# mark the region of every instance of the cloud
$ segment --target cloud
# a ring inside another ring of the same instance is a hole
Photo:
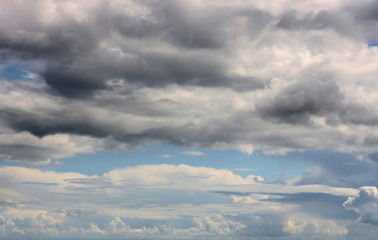
[[[161,165],[152,165],[138,166],[134,168],[117,169],[104,174],[104,177],[116,185],[133,182],[140,185],[155,185],[175,187],[174,185],[180,186],[185,183],[185,184],[206,186],[227,185],[251,184],[255,183],[253,174],[246,178],[243,178],[235,174],[228,170],[200,167],[192,167],[187,165],[181,164],[177,166],[171,165],[163,164]]]
[[[356,212],[360,216],[358,220],[359,222],[363,223],[378,224],[378,207],[377,209],[378,201],[378,191],[376,187],[372,186],[364,186],[359,188],[360,191],[358,196],[349,197],[344,203],[343,206],[348,210],[352,210]]]
[[[330,236],[335,235],[341,235],[341,236],[345,235],[349,232],[346,228],[331,221],[320,221],[312,219],[289,219],[285,222],[284,231],[293,234],[304,234],[305,236],[310,235],[326,235]]]
[[[347,103],[344,101],[344,97],[339,88],[333,80],[308,80],[291,84],[286,88],[279,92],[272,103],[264,102],[265,105],[257,106],[258,111],[263,115],[263,117],[276,119],[280,122],[307,124],[312,121],[313,116],[325,117],[330,124],[335,124],[335,122],[340,121],[346,123],[359,124],[376,125],[378,122],[378,116],[374,111],[370,110],[359,104],[355,103]]]
[[[224,150],[233,149],[249,154],[256,152],[275,155],[311,149],[332,149],[338,151],[376,152],[377,132],[370,130],[377,125],[377,114],[375,50],[367,46],[367,42],[375,38],[375,16],[370,10],[377,6],[369,0],[356,7],[354,3],[336,1],[326,5],[316,0],[300,5],[291,1],[286,4],[230,1],[198,1],[194,6],[178,0],[159,2],[153,1],[101,2],[71,2],[37,1],[33,5],[7,1],[1,4],[3,12],[0,16],[0,55],[3,66],[22,66],[23,70],[36,76],[34,80],[24,79],[13,80],[4,74],[0,81],[0,131],[5,140],[11,134],[19,137],[19,141],[12,144],[0,142],[3,158],[10,161],[47,163],[52,160],[98,150],[119,151],[149,143],[156,143],[187,147]],[[61,144],[61,135],[75,140],[66,143],[75,145],[61,151],[54,145]],[[30,152],[30,160],[24,158]]]
[[[305,123],[309,121],[312,115],[319,115],[325,112],[332,112],[338,109],[343,97],[334,81],[327,81],[309,80],[289,85],[287,88],[282,90],[275,98],[273,103],[264,103],[268,106],[258,106],[258,110],[263,116],[276,118],[286,122],[292,122]]]
[[[9,161],[15,161],[21,163],[33,165],[43,165],[50,164],[52,159],[58,159],[72,156],[78,153],[92,153],[102,148],[107,148],[107,142],[112,143],[110,139],[106,140],[102,140],[84,136],[75,136],[67,134],[56,134],[50,135],[40,138],[34,136],[27,132],[15,132],[7,128],[1,128],[5,131],[0,134],[0,147],[1,153],[0,155],[1,159]],[[58,161],[54,161],[55,166],[56,165],[62,166],[62,162]]]
[[[329,186],[342,187],[349,187],[358,188],[365,185],[371,185],[375,184],[377,166],[374,162],[368,161],[362,161],[354,154],[349,154],[333,152],[329,152],[319,153],[313,152],[306,155],[306,162],[311,165],[307,170],[294,180],[294,185],[321,184],[325,184]],[[303,153],[298,155],[293,158],[304,157]]]
[[[237,171],[253,171],[257,169],[249,168],[236,168],[232,170]]]
[[[63,213],[67,215],[65,216],[72,217],[80,217],[94,215],[98,212],[96,210],[86,209],[82,209],[74,208],[72,209],[64,209],[59,211],[59,213]]]
[[[66,164],[62,161],[54,161],[53,164],[60,167],[60,166],[64,166]]]
[[[162,154],[164,155],[160,155],[160,157],[165,158],[172,158],[172,156],[168,154]]]
[[[100,176],[68,172],[45,171],[24,167],[0,167],[0,238],[10,239],[29,238],[119,238],[137,238],[238,239],[269,238],[292,239],[352,239],[376,237],[376,189],[376,175],[376,157],[378,138],[377,49],[370,45],[378,39],[377,2],[369,0],[356,3],[352,1],[275,1],[195,1],[189,4],[181,0],[155,1],[60,1],[38,0],[32,1],[0,1],[0,159],[8,162],[4,165],[20,163],[35,167],[49,164],[61,166],[64,158],[101,151],[123,151],[147,144],[171,145],[201,150],[182,153],[191,156],[204,156],[207,150],[235,150],[248,154],[285,155],[310,165],[300,176],[270,183],[259,176],[251,175],[243,177],[229,170],[183,165],[146,165],[112,170]],[[10,71],[18,71],[16,78]],[[162,158],[172,157],[163,153]]]
[[[206,156],[206,154],[202,152],[198,151],[184,151],[186,152],[181,152],[181,154],[193,156]]]
[[[169,1],[157,4],[153,1],[140,3],[132,1],[122,4],[115,2],[107,5],[97,1],[90,7],[83,3],[75,3],[77,11],[72,11],[67,5],[50,2],[39,1],[35,6],[23,6],[9,2],[3,6],[6,12],[25,12],[27,7],[28,12],[22,20],[13,22],[12,29],[1,26],[2,36],[0,46],[8,51],[23,58],[33,58],[42,59],[47,63],[46,68],[41,74],[55,91],[66,96],[90,96],[94,91],[108,88],[106,83],[108,79],[121,78],[132,83],[150,86],[162,86],[173,83],[206,86],[225,86],[239,89],[263,87],[263,81],[252,76],[246,77],[231,73],[228,68],[227,59],[220,54],[206,54],[212,50],[217,49],[225,45],[229,37],[224,28],[230,29],[233,23],[225,20],[224,15],[234,19],[240,14],[253,19],[254,15],[265,16],[259,10],[243,13],[214,5],[215,10],[199,7],[193,7],[186,4],[182,1]],[[45,10],[53,8],[61,10],[54,11],[51,17],[56,19],[50,21],[35,17]],[[85,15],[85,21],[72,15]],[[35,30],[29,29],[27,23],[34,26]],[[2,19],[7,19],[9,15],[2,14]],[[149,44],[150,48],[144,48],[144,44]],[[269,22],[261,20],[261,25]],[[196,18],[190,13],[196,12]],[[166,45],[165,50],[159,47]],[[64,30],[70,31],[63,35]],[[130,8],[135,10],[129,13]]]
[[[146,239],[154,237],[162,238],[167,237],[177,237],[181,239],[195,239],[196,237],[217,236],[226,236],[245,228],[245,225],[228,219],[221,216],[207,217],[202,218],[198,217],[192,219],[192,226],[187,228],[178,228],[167,225],[160,225],[152,227],[143,226],[141,227],[132,227],[124,222],[120,217],[116,217],[110,220],[105,226],[100,228],[97,224],[91,223],[84,227],[79,227],[69,226],[65,229],[62,225],[62,222],[58,221],[53,217],[40,214],[38,217],[25,219],[21,221],[15,221],[8,218],[4,219],[0,218],[0,234],[7,239],[16,239],[18,236],[27,234],[30,237],[47,236],[58,239],[69,236],[77,238],[84,239],[90,236],[103,236],[118,239],[125,236]]]
[[[196,239],[200,238],[229,237],[243,239],[274,237],[305,239],[309,235],[320,238],[326,238],[330,236],[345,236],[346,230],[342,222],[353,219],[341,206],[347,196],[358,196],[358,190],[347,188],[333,188],[323,185],[308,185],[294,186],[282,183],[278,184],[256,181],[256,176],[241,177],[228,170],[182,165],[163,165],[145,165],[113,170],[101,176],[80,174],[72,172],[63,173],[20,167],[1,167],[0,173],[2,185],[0,189],[1,196],[0,225],[0,235],[6,239],[14,239],[21,236],[38,237],[44,236],[54,239],[62,237],[76,237],[101,236],[105,238],[133,237],[138,238],[165,238],[169,236],[177,238]],[[73,209],[72,202],[77,203]]]

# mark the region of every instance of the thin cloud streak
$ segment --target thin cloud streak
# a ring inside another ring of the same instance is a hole
[[[198,151],[184,151],[186,152],[181,152],[181,154],[193,156],[206,156],[206,154],[202,152]]]

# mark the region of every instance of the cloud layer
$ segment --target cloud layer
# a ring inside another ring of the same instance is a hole
[[[358,197],[358,191],[348,188],[332,188],[322,185],[295,186],[288,184],[274,184],[265,182],[259,177],[251,175],[244,178],[235,174],[228,170],[182,165],[147,165],[113,170],[100,176],[92,176],[71,172],[61,173],[21,167],[0,167],[1,184],[0,192],[0,236],[5,239],[17,239],[21,238],[34,239],[45,237],[52,239],[62,239],[66,238],[89,239],[98,237],[120,239],[127,237],[141,239],[222,239],[226,238],[253,239],[276,237],[283,239],[315,239],[324,238],[345,239],[350,228],[340,220],[340,216],[331,218],[328,211],[337,211],[348,196]],[[337,213],[348,218],[347,212],[342,209]],[[321,213],[316,209],[317,204],[326,209]]]
[[[223,149],[235,149],[248,153],[256,151],[272,154],[280,154],[293,150],[316,149],[333,149],[341,151],[376,151],[377,99],[375,95],[377,70],[376,66],[377,48],[367,44],[377,39],[377,19],[372,9],[377,9],[376,2],[367,0],[356,6],[353,2],[337,1],[325,4],[319,1],[310,2],[305,6],[291,1],[284,4],[276,3],[271,6],[261,1],[199,1],[189,4],[184,1],[117,1],[65,2],[41,0],[32,3],[8,1],[1,2],[0,53],[3,67],[2,74],[0,115],[2,136],[11,133],[27,139],[29,133],[37,137],[32,144],[24,146],[20,144],[2,144],[4,159],[26,160],[18,151],[34,153],[29,161],[45,161],[63,156],[50,145],[40,141],[47,136],[58,139],[61,134],[86,141],[87,151],[97,148],[93,143],[102,145],[101,149],[112,150],[153,142],[183,146]],[[29,78],[7,79],[12,68],[24,71]],[[72,148],[72,154],[84,151]]]

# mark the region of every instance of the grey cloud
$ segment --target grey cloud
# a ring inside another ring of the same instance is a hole
[[[311,80],[310,80],[293,83],[278,93],[272,102],[268,102],[258,105],[257,108],[263,117],[276,119],[280,121],[291,123],[299,123],[304,124],[309,122],[312,115],[321,115],[325,113],[330,113],[339,108],[343,100],[343,96],[335,82],[331,80]]]
[[[226,106],[215,106],[215,115],[209,116],[207,112],[208,107],[204,108],[186,101],[169,101],[155,100],[139,91],[135,91],[123,97],[113,94],[109,91],[100,96],[96,96],[96,100],[89,101],[85,100],[63,101],[59,98],[51,100],[48,94],[40,95],[42,101],[52,101],[50,107],[39,108],[32,105],[29,110],[11,106],[3,107],[0,114],[1,120],[16,132],[27,131],[40,138],[54,134],[67,134],[89,136],[102,142],[98,149],[117,150],[121,143],[125,143],[134,146],[147,141],[156,141],[180,146],[205,147],[212,147],[215,143],[232,144],[238,141],[243,143],[293,148],[314,147],[302,139],[303,135],[289,129],[282,129],[276,132],[266,132],[260,130],[272,127],[272,123],[261,121],[255,113],[236,111],[232,111],[232,105]],[[339,139],[338,133],[330,134],[326,132],[315,132],[318,138],[333,142],[332,138]],[[50,152],[55,153],[59,148],[47,149],[39,152],[37,147],[30,156],[36,154],[35,158],[40,157],[44,158]],[[23,152],[23,156],[27,156],[27,152],[32,149],[26,149],[15,154]],[[24,89],[12,85],[16,89],[24,93]],[[226,115],[222,108],[229,109]],[[4,148],[11,150],[6,144]],[[60,105],[62,101],[65,105]]]
[[[374,109],[368,107],[361,104],[355,103],[351,103],[344,105],[344,107],[343,108],[339,110],[339,115],[341,120],[346,123],[356,124],[367,125],[375,126],[378,122],[378,116]]]
[[[96,124],[85,112],[75,117],[75,111],[65,112],[51,112],[47,115],[40,116],[32,113],[9,110],[2,109],[1,118],[13,128],[18,131],[27,131],[36,136],[41,137],[52,134],[63,133],[72,133],[80,135],[89,135],[97,137],[107,137],[108,134],[116,132],[115,126],[113,127],[110,125]]]
[[[20,203],[9,201],[0,201],[0,206],[3,207],[17,207],[19,204]],[[4,224],[4,220],[0,218],[0,225],[3,224]]]
[[[79,8],[66,13],[61,2],[49,2],[58,8],[51,21],[43,22],[45,1],[20,4],[13,1],[4,1],[1,6],[5,9],[0,17],[0,52],[7,65],[13,62],[38,62],[41,66],[27,70],[39,74],[44,81],[38,82],[38,90],[4,81],[4,99],[12,97],[12,92],[21,94],[23,99],[1,105],[0,116],[1,122],[16,133],[28,132],[40,138],[57,134],[67,134],[75,136],[88,136],[103,143],[99,149],[117,149],[124,144],[138,145],[147,141],[194,147],[247,149],[250,154],[254,150],[281,148],[289,151],[294,149],[351,148],[356,149],[362,147],[375,148],[376,134],[354,128],[377,126],[378,118],[374,109],[359,102],[350,102],[339,80],[338,72],[330,70],[336,76],[316,78],[329,70],[322,65],[312,64],[312,58],[319,58],[305,49],[310,66],[303,71],[302,66],[286,76],[285,69],[276,68],[296,49],[295,43],[309,41],[318,43],[316,39],[330,37],[323,30],[331,26],[342,31],[344,14],[351,18],[358,13],[339,10],[314,12],[306,15],[285,10],[282,15],[276,16],[268,10],[262,10],[245,3],[228,5],[223,2],[204,2],[200,4],[188,4],[183,1],[131,1],[137,8],[130,12],[118,9],[114,2],[93,4],[93,8],[86,9],[82,2],[73,4]],[[45,159],[49,156],[57,157],[57,149],[31,144],[10,143],[2,145],[3,159],[24,159],[30,151],[30,159]],[[293,43],[290,32],[277,31],[277,27],[287,29],[319,29],[319,38],[308,36]],[[277,89],[270,89],[272,78],[278,78],[294,82],[270,99],[265,98]],[[325,117],[325,128],[312,123],[313,117]],[[327,56],[327,41],[319,43],[322,55]],[[27,97],[40,100],[23,108],[19,102],[28,103]],[[173,86],[183,90],[185,94],[179,91],[168,97]],[[339,124],[348,125],[350,132],[338,129]],[[280,40],[268,46],[263,44],[273,38]],[[299,61],[303,57],[298,55],[289,61]],[[341,35],[339,40],[350,40],[349,36]],[[161,90],[158,97],[149,92]],[[351,24],[351,31],[356,31],[356,27]],[[362,134],[362,142],[356,136]],[[195,101],[196,95],[203,99]],[[280,33],[285,40],[281,42]],[[85,13],[82,20],[80,13]],[[182,96],[189,93],[191,97]]]
[[[348,233],[346,237],[347,240],[352,240],[360,238],[361,238],[362,235],[364,239],[368,240],[372,240],[376,239],[377,234],[377,232],[378,234],[376,225],[371,224],[367,224],[357,222],[350,224],[347,225],[348,231]]]
[[[287,29],[306,28],[316,28],[314,29],[321,28],[325,28],[324,23],[321,22],[322,18],[317,16],[322,16],[322,15],[326,16],[327,14],[326,12],[322,12],[314,16],[307,16],[302,19],[298,19],[298,15],[296,11],[291,11],[284,14],[279,21],[276,26],[279,28]]]
[[[352,12],[357,20],[366,20],[377,21],[378,19],[378,13],[377,15],[378,9],[378,5],[376,1],[371,1],[367,3],[368,4],[354,6],[348,9],[348,10]]]
[[[47,147],[31,145],[24,144],[18,143],[20,144],[1,144],[0,147],[0,153],[1,151],[0,157],[1,159],[10,160],[31,161],[31,162],[38,161],[45,161],[45,160],[50,158],[55,152],[57,152],[52,149]]]
[[[87,97],[92,95],[95,90],[107,89],[106,82],[111,79],[120,78],[137,85],[157,87],[173,84],[215,87],[228,87],[238,90],[248,90],[264,87],[264,81],[255,77],[246,77],[230,74],[229,64],[224,61],[228,57],[222,49],[230,37],[230,33],[226,33],[225,29],[233,29],[231,18],[245,17],[252,22],[257,21],[261,24],[248,24],[249,32],[259,32],[269,21],[267,15],[256,10],[249,11],[218,9],[220,11],[191,7],[181,2],[173,1],[162,2],[158,4],[153,1],[139,3],[151,12],[145,17],[121,15],[105,4],[101,4],[90,13],[93,17],[89,21],[77,22],[64,16],[57,24],[41,24],[36,16],[40,14],[40,10],[36,7],[26,5],[15,7],[33,12],[26,23],[21,21],[14,25],[12,30],[5,26],[1,26],[0,50],[4,51],[2,57],[17,56],[22,59],[39,59],[46,62],[46,70],[39,73],[54,91],[68,97]],[[158,50],[162,47],[180,50],[175,54]],[[120,57],[115,50],[120,52],[128,57]],[[109,47],[101,47],[104,41]]]
[[[364,4],[347,4],[337,9],[329,10],[322,10],[305,14],[302,14],[294,10],[288,11],[278,17],[278,21],[275,25],[278,29],[282,29],[292,31],[320,31],[326,29],[331,29],[341,34],[357,38],[365,38],[365,40],[371,40],[368,38],[373,38],[378,36],[374,33],[378,27],[377,23],[378,17],[377,12],[378,6],[375,1],[369,1]]]
[[[183,4],[177,1],[167,1],[162,4],[154,4],[153,7],[154,16],[157,20],[161,28],[159,32],[163,32],[163,36],[166,35],[169,40],[182,46],[194,48],[220,48],[223,44],[224,38],[220,27],[225,20],[221,15],[217,15],[215,11],[199,11],[190,5],[185,3]],[[192,14],[197,11],[196,15]],[[214,26],[211,28],[208,26]]]
[[[311,116],[326,117],[327,122],[331,124],[336,124],[339,122],[351,124],[368,125],[377,125],[378,121],[378,116],[374,110],[370,110],[364,106],[358,103],[347,103],[343,94],[340,90],[338,85],[332,80],[315,79],[311,79],[293,83],[282,90],[275,96],[273,100],[267,101],[257,105],[257,111],[265,118],[272,119],[280,122],[296,124],[310,124],[312,121]]]
[[[167,89],[167,94],[174,97],[165,98],[165,93],[157,89],[157,98],[148,88],[138,89],[114,85],[114,90],[103,91],[92,99],[68,99],[51,96],[40,89],[35,90],[7,81],[3,82],[13,91],[22,93],[26,97],[40,103],[47,102],[41,106],[24,101],[22,105],[4,104],[1,109],[0,120],[15,132],[28,132],[40,138],[58,134],[70,134],[74,136],[88,136],[100,143],[96,143],[96,149],[119,150],[123,147],[133,147],[146,142],[155,142],[171,144],[178,146],[211,148],[218,144],[239,149],[237,143],[255,145],[256,151],[262,146],[294,149],[330,147],[339,144],[345,144],[345,135],[336,131],[319,131],[314,128],[297,128],[298,118],[305,127],[312,115],[334,116],[340,110],[336,109],[340,104],[343,108],[342,96],[330,97],[326,93],[332,94],[332,89],[337,89],[334,83],[319,83],[315,82],[295,85],[294,91],[303,92],[295,111],[292,109],[295,101],[295,94],[288,94],[283,90],[286,101],[267,102],[257,108],[257,113],[249,110],[245,111],[233,109],[233,104],[229,102],[215,103],[206,102],[203,107],[200,102],[191,103],[191,99],[179,99]],[[45,144],[32,144],[18,143],[11,147],[8,143],[2,147],[9,157],[2,157],[9,159],[27,158],[29,150],[31,159],[45,159],[50,153],[52,158],[63,155],[64,151],[57,146],[52,147]],[[289,128],[282,128],[274,123],[280,118],[292,124]],[[314,86],[317,87],[322,99],[315,94],[307,93]],[[16,145],[27,147],[23,150],[16,151]],[[275,131],[260,131],[267,128],[275,129]],[[304,91],[300,89],[302,85],[306,87]],[[265,121],[266,117],[275,121]],[[330,86],[331,91],[326,90]],[[208,111],[213,112],[210,116]]]
[[[48,94],[43,95],[53,102],[53,108],[39,108],[33,105],[31,109],[21,109],[11,106],[2,108],[0,115],[2,121],[15,131],[20,132],[27,131],[40,138],[48,135],[64,133],[68,134],[89,136],[99,139],[105,139],[104,144],[107,149],[117,149],[117,142],[124,142],[133,145],[137,145],[145,141],[160,141],[171,144],[183,146],[194,146],[198,144],[205,146],[210,146],[217,141],[232,141],[237,138],[237,133],[227,130],[231,120],[229,116],[220,119],[215,116],[196,124],[192,123],[192,111],[201,115],[201,109],[197,109],[189,103],[184,103],[162,100],[152,100],[137,91],[126,94],[126,99],[107,91],[95,101],[62,101],[65,105],[60,105],[61,99],[51,99]],[[39,153],[36,148],[30,156],[33,157],[33,153],[43,158],[51,151],[56,153],[56,149],[41,149]],[[241,131],[240,126],[234,125],[232,130]],[[23,92],[23,87],[11,84],[11,85]],[[32,149],[24,149],[22,156],[27,156],[27,152]],[[3,145],[3,149],[9,149],[16,146]],[[172,119],[178,120],[178,124],[171,124]],[[208,128],[211,121],[214,126]],[[154,120],[160,118],[159,123]],[[217,131],[220,127],[224,131]],[[144,119],[137,121],[134,119]]]
[[[88,209],[72,208],[74,209],[64,209],[57,212],[62,213],[63,213],[70,217],[82,217],[95,215],[97,212],[96,210]]]
[[[321,30],[327,28],[332,28],[342,33],[349,33],[348,25],[351,20],[346,18],[342,15],[333,13],[323,10],[315,14],[313,13],[308,14],[303,17],[299,17],[297,11],[291,11],[287,12],[281,17],[276,25],[276,27],[289,30]]]

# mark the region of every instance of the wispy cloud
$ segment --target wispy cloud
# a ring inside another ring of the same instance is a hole
[[[64,166],[65,164],[65,162],[63,161],[57,161],[57,160],[53,162],[54,165],[59,166]]]
[[[183,151],[185,152],[181,152],[181,154],[193,156],[206,156],[206,154],[200,151]]]
[[[253,171],[257,169],[253,168],[235,168],[232,170],[237,171]]]

